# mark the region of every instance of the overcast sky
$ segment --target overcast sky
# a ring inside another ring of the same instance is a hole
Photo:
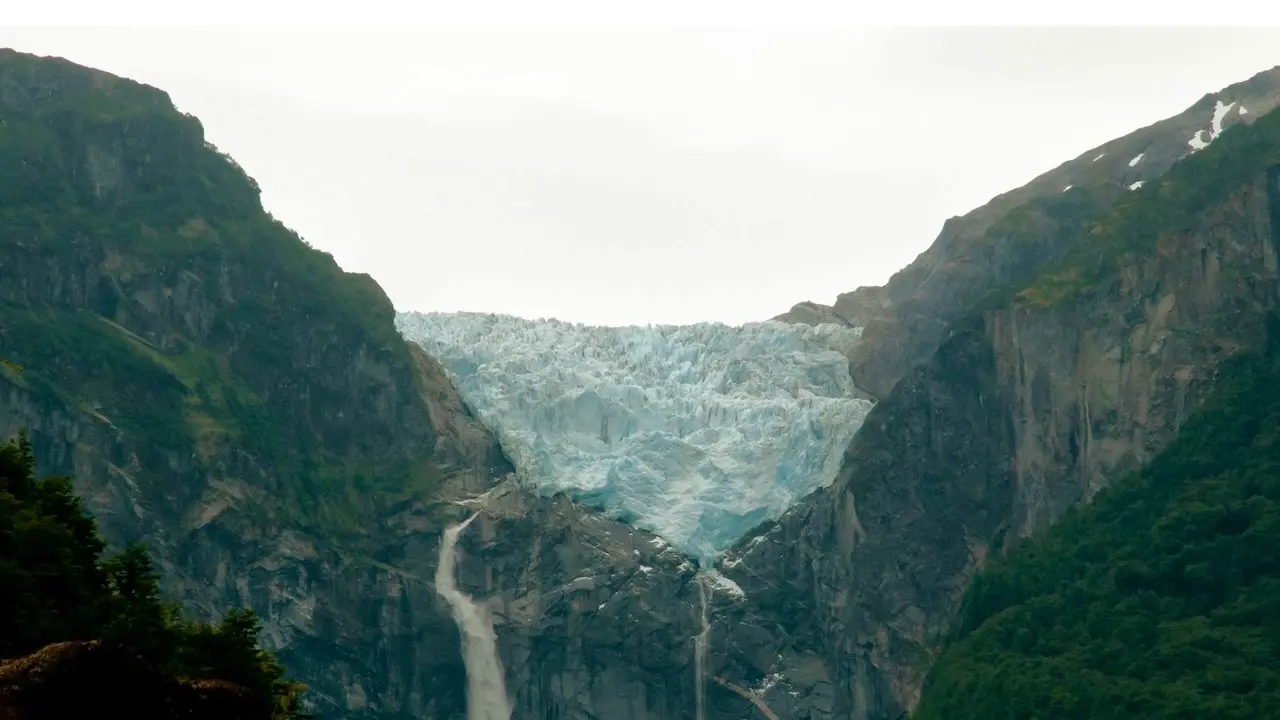
[[[903,29],[805,30],[458,26],[403,28],[0,29],[0,45],[63,57],[165,88],[181,110],[200,116],[210,140],[235,157],[260,183],[268,210],[349,269],[373,274],[400,310],[487,311],[606,324],[756,320],[774,316],[802,299],[830,303],[837,293],[881,282],[930,244],[944,222],[1109,139],[1181,111],[1205,94],[1280,63],[1280,29]]]

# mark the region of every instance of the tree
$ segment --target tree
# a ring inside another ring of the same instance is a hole
[[[173,626],[174,613],[161,599],[157,576],[145,547],[140,544],[132,544],[120,553],[106,559],[103,563],[110,595],[110,615],[102,634],[104,640],[111,643],[126,646],[162,666],[167,666],[173,662],[178,636]]]
[[[97,563],[103,546],[91,521],[85,517],[68,481],[59,477],[37,482],[34,473],[35,463],[31,445],[24,432],[16,441],[0,445],[0,658],[27,653],[56,640],[87,639],[95,633],[103,616],[104,577]]]
[[[303,718],[311,716],[300,712],[300,702],[305,686],[285,679],[285,670],[271,654],[259,648],[258,639],[262,628],[260,619],[250,609],[237,610],[233,609],[226,614],[219,625],[193,624],[186,626],[179,663],[186,670],[201,676],[214,677],[242,686],[261,702],[272,707],[272,718]]]
[[[163,601],[160,579],[144,546],[136,543],[113,555],[104,555],[105,546],[66,477],[36,478],[33,448],[24,432],[14,441],[0,445],[0,659],[27,655],[51,643],[72,640],[97,640],[148,667],[171,676],[222,681],[243,688],[263,717],[278,720],[310,717],[300,710],[304,686],[287,679],[284,667],[258,644],[262,624],[250,610],[232,610],[216,625],[184,619],[179,608]]]

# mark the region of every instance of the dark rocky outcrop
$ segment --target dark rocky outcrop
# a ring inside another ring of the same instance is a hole
[[[127,717],[139,720],[171,720],[176,717],[197,720],[267,720],[258,703],[250,701],[244,689],[233,684],[215,680],[190,680],[167,676],[121,650],[94,642],[63,642],[50,645],[26,657],[0,662],[0,720],[65,720],[94,717]]]

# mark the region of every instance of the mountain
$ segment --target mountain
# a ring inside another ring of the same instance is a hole
[[[1135,152],[1185,142],[1218,104],[1246,102],[1247,114],[1201,150],[1178,149],[1179,159],[1132,191],[1116,189],[1130,177],[1054,193],[1058,203],[1071,203],[1076,190],[1105,201],[1085,204],[1087,221],[1057,209],[1070,223],[1050,222],[1014,241],[988,234],[990,257],[1038,257],[1034,269],[997,279],[955,250],[957,234],[948,229],[922,258],[958,257],[947,264],[921,261],[898,276],[927,277],[911,302],[918,309],[956,277],[954,306],[926,321],[867,321],[866,357],[904,357],[904,347],[938,347],[872,384],[884,396],[851,444],[841,474],[830,488],[823,488],[731,554],[729,575],[761,606],[754,623],[775,623],[793,646],[811,654],[816,676],[835,687],[835,716],[889,718],[917,706],[926,675],[954,622],[968,581],[991,559],[1012,552],[1024,538],[1038,534],[1116,480],[1142,468],[1174,440],[1193,412],[1214,392],[1220,363],[1239,352],[1262,351],[1273,345],[1277,303],[1276,217],[1280,217],[1277,174],[1280,115],[1263,111],[1276,100],[1277,69],[1204,98],[1188,112],[1102,148]],[[1030,217],[1047,202],[1032,194],[1026,210],[1006,210],[1003,218]],[[874,368],[854,357],[854,379],[876,374]],[[986,276],[987,286],[967,285],[974,272]],[[906,317],[891,301],[886,316]]]
[[[345,685],[354,693],[367,669],[350,669],[336,636],[316,640],[335,625],[356,636],[364,625],[352,588],[375,579],[373,558],[388,552],[385,539],[370,534],[368,524],[449,482],[482,483],[504,461],[490,439],[460,410],[434,363],[408,348],[392,327],[393,309],[371,278],[345,273],[262,210],[255,182],[205,140],[199,120],[176,111],[165,92],[60,60],[0,51],[0,354],[23,368],[6,367],[0,386],[0,434],[28,428],[43,472],[71,476],[106,538],[116,545],[144,539],[170,580],[169,594],[207,615],[226,607],[253,606],[266,620],[266,639],[296,672],[309,678],[323,707],[339,703],[327,673],[353,673]],[[445,686],[429,694],[449,697]]]
[[[326,716],[387,720],[464,717],[466,686],[459,631],[434,582],[445,529],[481,511],[457,539],[457,589],[491,612],[514,719],[889,718],[982,698],[966,681],[984,661],[1011,653],[990,618],[1037,601],[1042,589],[1021,582],[1021,548],[1043,547],[1067,573],[1079,561],[1050,530],[1072,510],[1154,462],[1209,399],[1230,394],[1233,358],[1272,352],[1277,329],[1277,248],[1280,69],[1207,96],[1185,113],[1107,144],[944,226],[937,243],[883,288],[858,290],[831,309],[805,305],[787,318],[866,326],[850,353],[853,381],[880,399],[846,449],[834,480],[743,536],[713,568],[702,567],[661,539],[562,494],[533,493],[492,433],[465,404],[439,361],[400,337],[390,303],[370,278],[346,273],[263,211],[253,179],[204,140],[199,120],[179,113],[162,91],[63,61],[0,51],[0,358],[0,437],[28,427],[42,473],[68,475],[111,546],[144,540],[168,582],[164,591],[200,618],[248,605],[264,620],[262,642],[310,688],[307,694]],[[1080,585],[1105,609],[1105,586],[1087,573]]]

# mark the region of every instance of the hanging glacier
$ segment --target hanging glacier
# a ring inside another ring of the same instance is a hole
[[[477,417],[496,434],[522,480],[547,495],[559,492],[661,536],[675,548],[708,564],[759,522],[775,518],[801,498],[835,479],[846,447],[873,405],[857,397],[844,352],[860,338],[860,327],[794,325],[771,321],[737,326],[709,323],[684,326],[597,327],[559,321],[473,313],[400,313],[396,321],[400,333],[440,361]]]

